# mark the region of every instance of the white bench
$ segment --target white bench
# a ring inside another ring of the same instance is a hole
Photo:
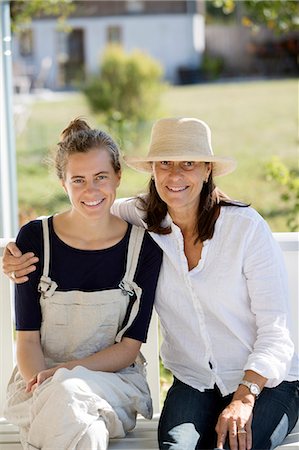
[[[13,345],[13,315],[12,310],[13,286],[0,270],[0,367],[1,371],[0,376],[0,450],[21,450],[18,431],[17,427],[8,423],[2,418],[6,387],[9,378],[14,364]],[[125,439],[111,440],[109,448],[115,450],[119,449],[138,450],[146,449],[151,450],[158,449],[157,438],[157,426],[160,409],[160,395],[157,317],[154,313],[150,328],[148,342],[143,346],[142,350],[148,362],[148,379],[152,394],[154,409],[154,417],[151,422],[138,417],[137,426]],[[299,245],[299,233],[273,233],[281,247],[283,252],[288,273],[290,293],[291,313],[293,320],[291,331],[297,351],[298,353],[298,267]],[[279,448],[279,450],[294,450],[299,448],[299,422],[296,427]],[[1,259],[7,239],[0,239],[0,267],[2,266]]]

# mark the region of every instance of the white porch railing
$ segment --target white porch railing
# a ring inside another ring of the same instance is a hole
[[[0,346],[0,449],[8,450],[11,448],[7,443],[18,442],[16,437],[15,428],[11,427],[11,433],[9,424],[3,425],[6,422],[1,419],[6,392],[6,386],[13,368],[14,362],[13,329],[13,285],[6,276],[2,273],[2,260],[3,250],[9,239],[0,239],[0,338],[1,336]],[[299,233],[274,233],[274,236],[280,245],[283,253],[288,274],[292,323],[291,333],[298,353],[298,281],[299,243]],[[151,389],[156,419],[160,410],[159,367],[157,317],[154,313],[150,328],[148,342],[141,348],[148,362],[148,381]],[[123,440],[119,440],[111,441],[109,448],[114,449],[128,448],[133,449],[157,449],[156,432],[157,420],[150,423],[147,421],[139,421],[136,431],[132,432],[129,437]],[[297,426],[293,433],[287,438],[285,444],[278,449],[291,449],[299,448],[299,427],[297,423]]]

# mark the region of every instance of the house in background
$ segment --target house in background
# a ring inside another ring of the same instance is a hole
[[[227,16],[210,1],[200,0],[126,0],[91,0],[76,1],[74,1],[75,9],[67,20],[69,31],[60,31],[56,17],[37,18],[19,34],[15,35],[13,41],[13,58],[15,91],[20,92],[27,92],[32,88],[46,87],[55,90],[77,87],[90,74],[99,72],[101,56],[108,43],[119,43],[127,53],[137,48],[145,52],[160,62],[164,70],[165,79],[171,83],[186,83],[220,77],[253,76],[294,76],[298,71],[297,57],[299,50],[298,32],[277,36],[270,30],[262,26],[256,34],[241,24],[244,11],[243,2],[237,2],[235,12]]]
[[[20,81],[20,91],[22,87],[21,80],[25,80],[35,87],[46,87],[55,90],[69,88],[84,80],[87,75],[98,72],[102,53],[108,43],[120,43],[125,51],[129,52],[137,48],[145,52],[160,62],[164,69],[165,79],[172,83],[178,82],[179,70],[185,68],[199,68],[205,45],[204,18],[204,2],[192,0],[180,1],[145,1],[139,0],[117,1],[99,1],[75,1],[75,11],[68,17],[67,22],[70,26],[70,32],[59,31],[56,18],[46,17],[36,19],[19,34],[13,37],[13,58],[15,79]]]

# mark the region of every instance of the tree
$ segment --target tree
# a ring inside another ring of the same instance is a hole
[[[243,23],[245,25],[253,28],[263,24],[279,34],[298,30],[299,23],[298,4],[298,0],[266,0],[268,1],[260,0],[246,0],[241,4],[244,8]],[[234,11],[238,0],[214,0],[213,2],[216,7],[221,8],[225,14],[229,14]]]
[[[14,0],[10,2],[11,19],[12,27],[13,31],[17,31],[22,24],[27,23],[31,21],[33,17],[38,17],[44,15],[51,15],[59,17],[59,21],[63,22],[66,18],[74,9],[74,5],[72,0]]]

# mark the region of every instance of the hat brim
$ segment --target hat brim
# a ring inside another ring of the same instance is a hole
[[[162,157],[157,156],[149,157],[134,157],[124,156],[124,161],[129,167],[133,169],[141,172],[152,173],[152,162],[168,160],[169,161],[190,161],[207,162],[211,162],[213,166],[213,176],[221,176],[226,175],[234,171],[237,166],[237,162],[233,158],[225,157],[208,156],[194,157],[194,155],[190,158],[186,155],[184,155],[184,158],[177,156],[168,157],[165,160],[165,155]]]

